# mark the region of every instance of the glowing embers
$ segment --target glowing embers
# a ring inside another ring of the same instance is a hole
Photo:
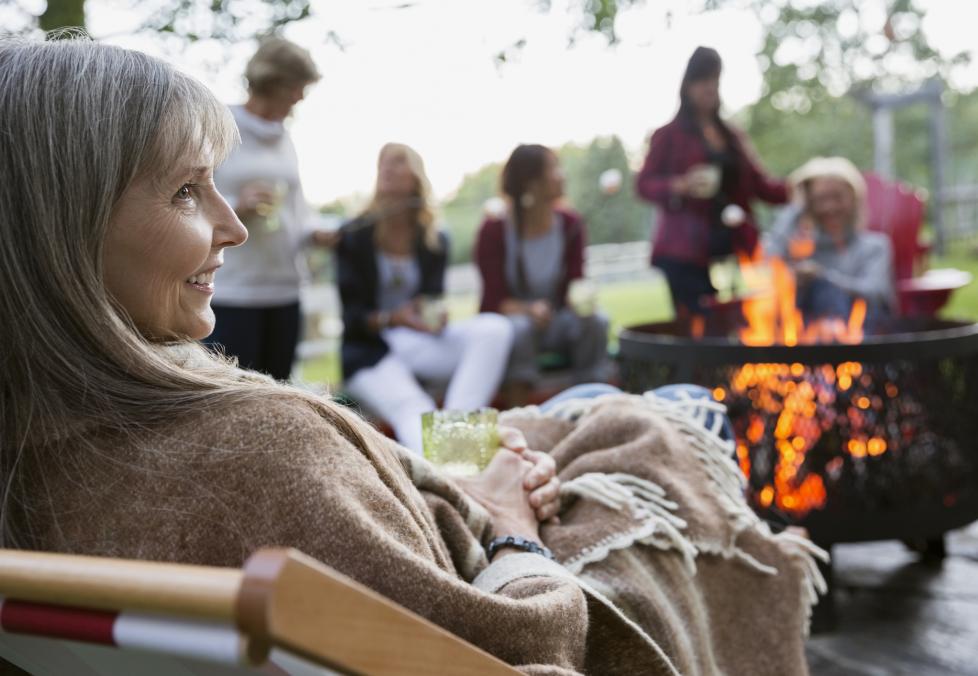
[[[728,388],[716,388],[713,396],[737,411],[737,461],[746,477],[766,477],[761,487],[751,486],[752,498],[762,508],[774,507],[796,518],[825,505],[827,497],[826,481],[837,480],[846,464],[879,457],[900,447],[903,434],[892,413],[900,408],[885,400],[899,397],[899,388],[892,382],[876,383],[859,363],[845,362],[837,365],[776,364],[772,363],[746,364],[734,370]],[[810,459],[815,448],[818,452],[814,463]]]

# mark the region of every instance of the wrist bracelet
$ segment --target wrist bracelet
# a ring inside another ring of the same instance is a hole
[[[555,560],[553,553],[546,547],[534,541],[518,536],[506,536],[494,538],[489,544],[487,550],[488,559],[491,561],[500,548],[511,547],[527,552],[541,555],[551,560]]]

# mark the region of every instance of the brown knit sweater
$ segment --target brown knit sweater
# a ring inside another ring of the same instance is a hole
[[[682,499],[692,544],[700,547],[697,573],[689,568],[690,552],[638,530],[660,517],[643,512],[638,504],[603,505],[583,491],[568,493],[562,526],[546,528],[543,537],[576,575],[535,555],[512,555],[488,565],[481,546],[492,536],[487,515],[434,470],[362,423],[363,445],[344,438],[307,402],[286,396],[226,411],[208,411],[139,436],[90,435],[100,454],[34,450],[23,468],[33,487],[28,506],[15,517],[34,549],[239,567],[251,552],[266,546],[292,546],[307,553],[529,673],[799,673],[805,670],[800,646],[807,604],[802,597],[804,570],[801,554],[757,530],[738,536],[710,500],[711,491],[682,437],[641,404],[598,406],[572,422],[535,416],[511,417],[540,448],[554,451],[563,480],[570,482],[602,465],[641,476],[651,456],[680,467],[669,486],[673,499]],[[740,544],[781,571],[780,576],[762,574],[733,560],[729,540],[739,538]],[[649,445],[652,432],[659,450]]]

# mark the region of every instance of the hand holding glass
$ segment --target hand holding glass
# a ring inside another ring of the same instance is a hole
[[[265,229],[271,232],[278,230],[281,225],[279,214],[280,209],[288,190],[288,184],[284,181],[280,181],[270,182],[263,181],[259,182],[265,193],[265,197],[255,205],[255,212],[264,219]]]
[[[714,197],[719,190],[722,177],[720,167],[716,165],[708,164],[699,164],[690,168],[686,175],[689,187],[689,194],[693,197],[701,199],[708,199]]]
[[[431,332],[439,332],[443,329],[446,322],[447,314],[447,309],[444,300],[438,296],[421,296],[418,300],[418,311],[422,322]]]
[[[580,317],[589,317],[595,314],[597,310],[597,288],[594,283],[589,280],[581,278],[573,280],[570,284],[568,291],[568,302],[573,311]]]

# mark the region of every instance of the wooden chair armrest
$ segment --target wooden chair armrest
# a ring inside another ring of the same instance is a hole
[[[297,551],[288,549],[259,550],[244,566],[244,578],[237,610],[239,628],[250,637],[251,660],[259,662],[271,647],[277,646],[339,670],[383,676],[422,674],[431,675],[507,675],[519,673],[503,662],[436,625]]]

